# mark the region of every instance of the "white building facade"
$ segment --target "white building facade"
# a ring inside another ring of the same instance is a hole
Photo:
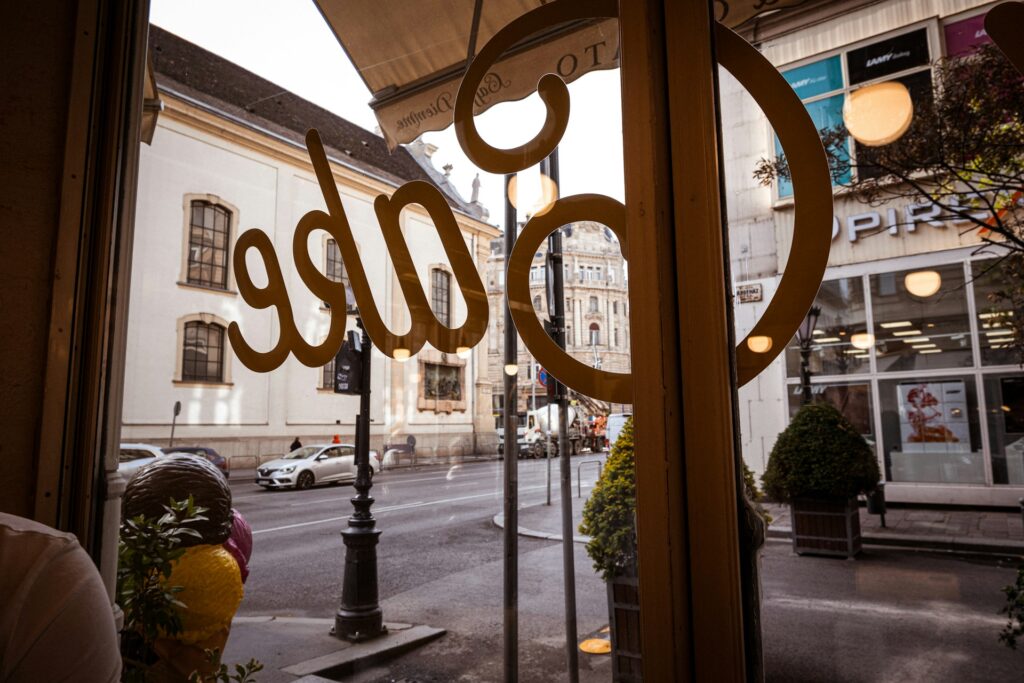
[[[936,206],[905,200],[869,206],[839,189],[835,195],[832,245],[827,270],[816,303],[821,309],[810,352],[813,394],[836,405],[875,448],[890,501],[943,504],[1015,505],[1024,493],[1024,374],[1004,345],[1013,336],[988,297],[996,283],[982,272],[997,254],[991,248],[979,254],[977,232],[941,216]],[[820,129],[841,122],[842,103],[853,89],[894,78],[914,89],[931,84],[931,62],[944,56],[961,54],[987,39],[980,21],[991,4],[967,0],[901,0],[890,2],[809,3],[805,11],[793,10],[774,23],[768,16],[746,36],[787,77]],[[736,79],[722,72],[722,104],[732,273],[734,281],[737,340],[748,333],[763,313],[786,269],[801,265],[787,262],[793,227],[793,189],[784,181],[762,187],[751,175],[759,159],[774,157],[777,147],[769,122]],[[800,405],[800,352],[795,339],[770,367],[738,392],[743,453],[749,467],[762,474],[776,437]],[[913,293],[907,282],[923,276],[938,287],[930,294]]]
[[[398,332],[409,325],[408,314],[372,205],[378,194],[389,195],[406,180],[431,179],[403,149],[388,158],[381,138],[356,127],[172,35],[154,28],[156,78],[164,105],[153,140],[141,153],[127,352],[122,441],[169,444],[175,401],[182,405],[175,427],[175,444],[213,446],[236,467],[249,467],[285,451],[295,437],[307,443],[328,441],[336,434],[346,441],[353,439],[359,397],[333,393],[331,368],[308,368],[290,356],[279,370],[264,374],[251,372],[234,357],[225,330],[236,321],[245,339],[257,350],[270,350],[278,336],[277,311],[253,309],[239,295],[231,257],[240,232],[256,228],[268,234],[278,257],[297,326],[307,341],[315,344],[327,334],[331,313],[300,279],[292,258],[294,227],[307,211],[327,208],[302,141],[301,126],[320,127],[337,185],[378,308],[389,327]],[[418,457],[430,459],[496,452],[485,344],[481,344],[465,359],[426,348],[404,365],[373,352],[371,434],[373,448],[415,437]],[[429,215],[419,206],[408,206],[400,218],[423,288],[439,317],[458,325],[467,310]],[[448,195],[467,247],[482,272],[496,229],[471,214],[474,207]],[[314,232],[306,246],[309,260],[332,280],[348,278],[335,243],[325,231]],[[245,259],[256,287],[266,285],[266,273],[256,250],[250,250]],[[266,103],[246,106],[268,92]]]

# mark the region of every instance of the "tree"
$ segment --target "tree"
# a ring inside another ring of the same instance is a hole
[[[914,107],[913,122],[903,135],[889,144],[871,148],[854,142],[843,124],[819,131],[825,147],[834,184],[847,188],[856,199],[874,206],[902,198],[938,206],[937,220],[953,222],[964,233],[975,232],[980,240],[979,253],[989,248],[997,257],[991,265],[1003,286],[991,297],[993,305],[1012,309],[1018,321],[1024,314],[1024,283],[1019,276],[1024,270],[1024,106],[1024,82],[1012,63],[993,45],[984,45],[968,57],[948,57],[934,62],[932,88],[911,89]],[[759,160],[753,176],[763,184],[791,177],[785,155]],[[1024,339],[1018,334],[1014,342],[1020,360],[1024,365]],[[849,155],[847,140],[855,152]]]

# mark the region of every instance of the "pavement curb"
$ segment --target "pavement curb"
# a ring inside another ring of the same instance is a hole
[[[1019,555],[1024,555],[1024,542],[1010,540],[998,541],[991,539],[979,540],[956,536],[927,536],[903,534],[862,534],[862,545],[907,547],[960,552]],[[765,536],[771,538],[791,540],[792,536],[791,527],[780,527],[775,528],[769,527]]]
[[[527,537],[556,541],[562,541],[562,534],[555,534],[533,530],[525,527],[519,526],[517,529],[517,535]],[[499,528],[504,529],[504,513],[499,511],[492,519],[493,524]],[[587,544],[591,539],[589,536],[582,535],[573,535],[573,543]]]
[[[387,634],[368,641],[357,643],[349,643],[339,640],[339,650],[282,668],[284,673],[301,677],[305,681],[340,680],[334,677],[348,675],[356,666],[367,666],[392,657],[436,639],[445,634],[447,630],[423,625],[396,624],[390,623],[385,625],[388,629]]]

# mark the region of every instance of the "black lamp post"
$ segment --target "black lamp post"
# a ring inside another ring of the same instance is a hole
[[[359,317],[355,321],[361,332],[358,349],[359,363],[358,392],[360,396],[360,411],[357,417],[355,441],[355,462],[357,473],[354,486],[357,493],[351,500],[354,510],[348,521],[348,527],[341,532],[346,551],[341,603],[335,618],[334,636],[352,641],[360,641],[376,637],[385,632],[378,597],[377,562],[376,549],[381,531],[377,529],[370,509],[375,499],[369,495],[372,484],[372,472],[369,461],[370,415],[371,342]],[[336,359],[336,392],[338,388],[340,368]],[[356,333],[350,332],[351,341],[356,342]]]
[[[798,329],[797,334],[801,359],[800,372],[802,392],[802,406],[811,403],[812,398],[809,363],[810,349],[813,338],[813,333],[822,309],[818,306],[812,306]]]

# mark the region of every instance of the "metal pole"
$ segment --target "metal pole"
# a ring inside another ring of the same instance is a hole
[[[518,372],[514,376],[503,371],[504,383],[504,531],[503,596],[504,680],[508,683],[515,683],[518,679],[518,551],[517,537],[518,525],[518,444],[517,421],[517,390]],[[509,173],[505,178],[505,225],[504,254],[507,284],[509,257],[513,249],[518,231],[516,209],[512,206],[508,193],[508,186],[514,175]],[[506,298],[504,321],[504,360],[506,368],[518,365],[517,336]]]
[[[173,447],[174,442],[174,438],[176,423],[176,417],[180,414],[181,408],[181,401],[176,401],[173,408],[172,425],[169,442],[169,447]]]
[[[348,521],[348,527],[341,532],[346,549],[341,604],[335,618],[334,636],[352,641],[361,641],[378,636],[385,632],[378,600],[377,563],[376,548],[381,531],[377,529],[370,508],[375,500],[369,495],[372,484],[372,474],[369,461],[371,343],[360,318],[356,318],[357,326],[362,330],[361,343],[360,412],[357,417],[355,448],[356,480],[354,486],[358,494],[351,499],[354,510]]]
[[[810,343],[810,339],[799,338],[801,363],[800,370],[801,376],[802,398],[802,405],[810,404],[812,400],[809,365]]]
[[[574,683],[579,680],[578,665],[574,553],[573,541],[574,537],[571,488],[571,468],[568,435],[568,404],[566,387],[556,380],[555,389],[559,415],[558,441],[560,464],[560,484],[565,608],[566,652],[569,680]],[[560,227],[549,236],[548,249],[553,259],[553,286],[555,310],[551,312],[556,344],[562,349],[566,348],[565,329],[564,273],[562,262],[562,235]],[[550,155],[542,169],[554,183],[557,192],[559,180],[558,152],[557,147]]]
[[[552,452],[550,440],[551,408],[551,403],[549,399],[546,406],[547,418],[544,430],[544,440],[546,463],[546,505],[551,506],[551,452]]]

